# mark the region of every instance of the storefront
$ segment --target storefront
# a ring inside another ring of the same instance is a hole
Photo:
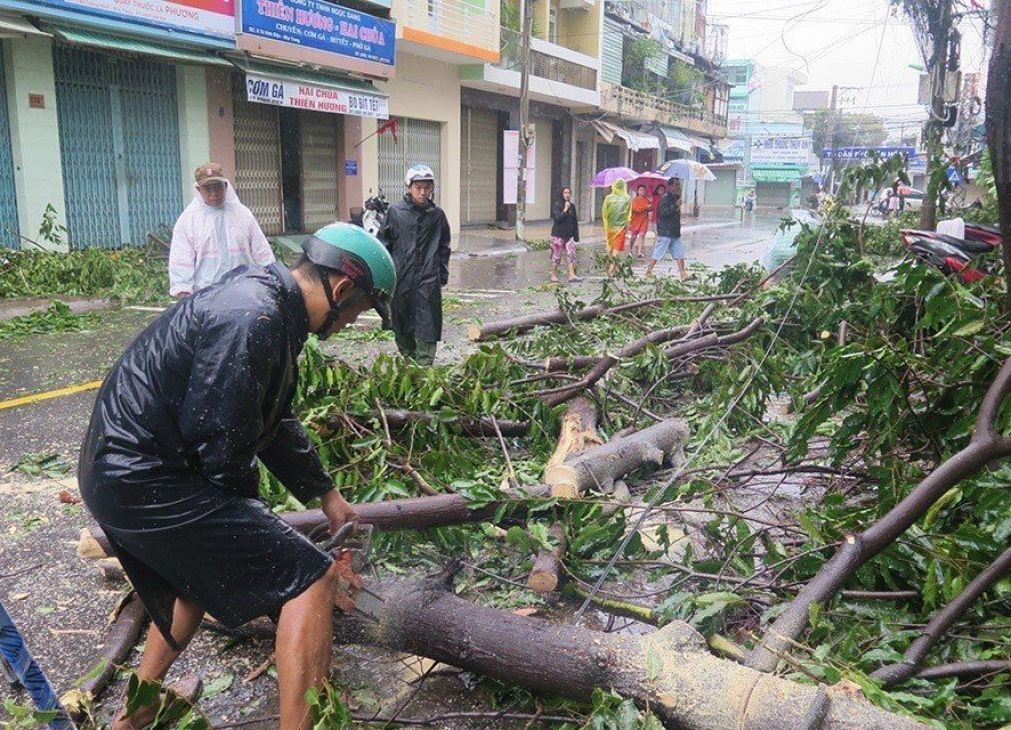
[[[16,189],[13,166],[8,117],[2,47],[0,47],[0,248],[19,248],[20,245],[16,198]]]
[[[436,179],[436,201],[439,196],[445,183],[442,172],[442,123],[438,122],[407,117],[396,117],[397,127],[397,134],[383,134],[378,137],[378,174],[379,186],[390,201],[398,199],[403,195],[406,169],[416,164],[426,165],[432,169]]]
[[[310,232],[346,216],[345,205],[339,200],[340,176],[345,173],[357,173],[357,166],[346,165],[344,120],[349,115],[386,119],[389,101],[370,84],[336,75],[315,74],[291,68],[261,64],[249,64],[233,75],[233,110],[236,192],[252,211],[267,235]]]
[[[803,172],[799,169],[773,168],[752,168],[752,177],[755,183],[756,205],[763,208],[786,208],[798,206],[800,202],[801,183]]]
[[[707,206],[730,207],[734,206],[736,202],[738,179],[741,165],[734,163],[717,163],[708,166],[717,179],[706,183],[704,204]]]

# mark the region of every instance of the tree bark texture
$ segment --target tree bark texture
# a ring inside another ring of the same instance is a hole
[[[683,450],[688,438],[688,428],[681,419],[669,419],[628,436],[619,438],[578,456],[562,464],[555,465],[545,472],[545,482],[551,489],[552,496],[575,498],[590,489],[608,492],[613,489],[615,481],[642,465],[660,466],[666,463],[675,463],[683,459]]]
[[[339,640],[413,653],[539,692],[587,702],[596,687],[612,689],[657,715],[666,727],[693,730],[819,730],[911,730],[925,726],[824,687],[802,685],[756,671],[710,655],[703,637],[685,623],[676,622],[646,636],[606,634],[575,626],[553,623],[472,604],[450,593],[443,582],[431,580],[369,586],[370,591],[383,599],[345,615],[334,626]]]
[[[974,435],[967,446],[940,465],[914,488],[911,492],[876,523],[859,535],[847,535],[838,551],[805,586],[768,629],[749,657],[748,666],[765,671],[775,671],[782,655],[790,650],[806,626],[811,606],[816,603],[825,605],[859,568],[881,552],[927,512],[938,499],[962,480],[975,474],[991,462],[1011,455],[1011,439],[996,433],[994,425],[997,412],[1011,386],[1011,359],[1007,359],[985,395],[978,414]]]
[[[986,100],[987,137],[994,175],[1002,236],[1002,254],[1004,262],[1004,272],[1007,288],[1006,312],[1011,311],[1011,4],[1006,0],[999,0],[993,4],[997,14],[997,24],[987,83]]]

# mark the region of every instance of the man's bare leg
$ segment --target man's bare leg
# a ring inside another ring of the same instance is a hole
[[[324,575],[301,594],[283,606],[277,628],[276,651],[281,710],[281,730],[303,730],[311,727],[309,708],[304,700],[308,688],[319,686],[328,674],[332,649],[332,618],[338,581],[338,568],[336,562]]]
[[[161,682],[174,661],[181,653],[170,646],[158,628],[152,625],[148,634],[140,665],[136,673],[139,679],[146,681]],[[185,649],[200,625],[204,612],[202,608],[181,598],[177,598],[173,611],[171,633],[177,644]],[[113,724],[113,730],[130,730],[134,728],[142,728],[154,718],[158,708],[154,707],[141,708],[134,716],[125,716],[125,709],[118,714]]]

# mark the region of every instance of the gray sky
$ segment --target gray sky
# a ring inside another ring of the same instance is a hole
[[[907,65],[923,63],[911,30],[902,14],[894,14],[887,0],[709,0],[709,13],[713,22],[726,23],[730,28],[728,56],[732,58],[748,58],[769,66],[786,66],[807,72],[809,89],[830,89],[833,84],[862,87],[861,91],[851,92],[846,110],[872,112],[888,119],[889,127],[897,130],[902,122],[912,125],[925,118],[924,109],[916,104],[918,73]],[[979,22],[963,21],[962,71],[979,71],[982,64]]]

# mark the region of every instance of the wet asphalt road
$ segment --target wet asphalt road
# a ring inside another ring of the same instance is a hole
[[[129,343],[159,313],[128,308],[99,314],[96,326],[90,331],[47,335],[0,343],[0,401],[101,379]],[[474,292],[456,319],[459,326],[464,318],[479,319],[516,314],[510,302],[514,292],[541,285],[547,278],[550,257],[547,251],[512,252],[493,248],[454,254],[447,295],[468,298],[468,292]],[[96,396],[93,390],[0,411],[0,471],[8,468],[26,453],[57,452],[73,464]],[[762,216],[743,222],[703,220],[699,223],[685,218],[685,240],[688,259],[714,267],[757,260],[762,250],[762,243],[779,224],[776,216]],[[594,259],[602,250],[597,227],[586,225],[583,236],[589,242],[578,247],[580,271],[592,274]],[[673,263],[668,260],[656,268],[659,275],[672,271]],[[586,293],[599,285],[589,282]],[[463,345],[447,342],[448,349]]]

